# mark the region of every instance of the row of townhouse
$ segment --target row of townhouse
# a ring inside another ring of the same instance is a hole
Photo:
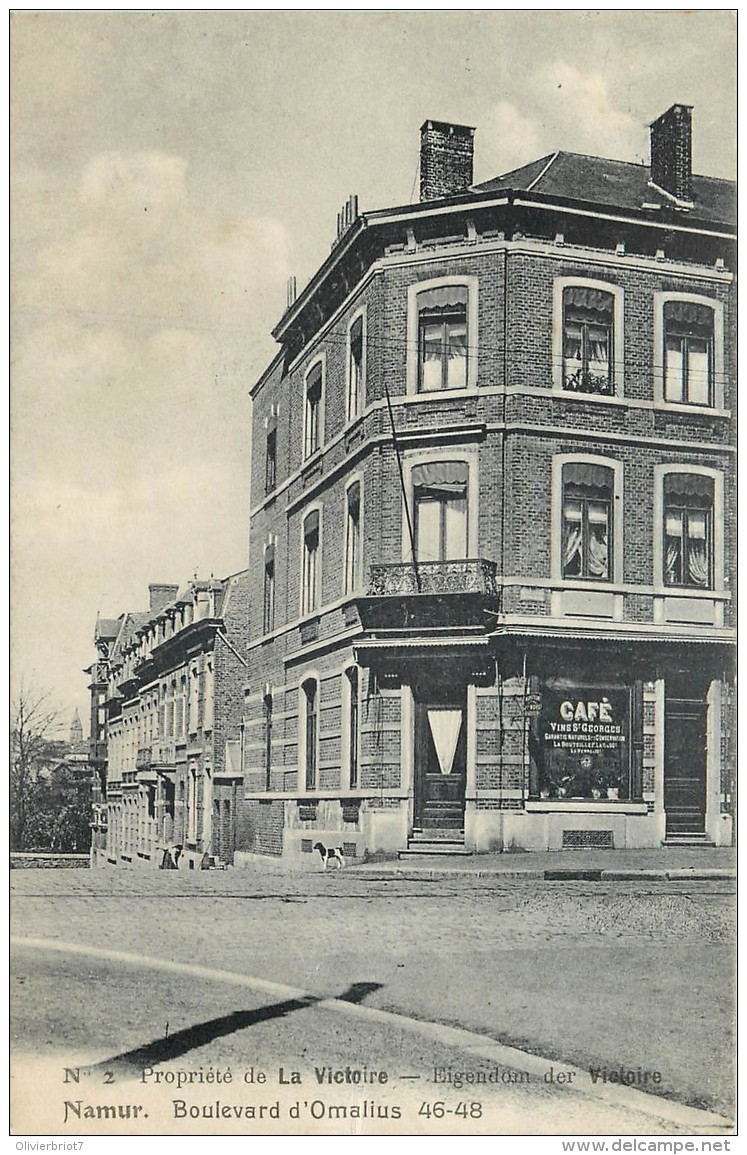
[[[691,108],[676,104],[652,124],[650,166],[558,152],[481,185],[473,184],[473,128],[427,120],[420,133],[420,203],[360,214],[355,197],[342,210],[334,249],[273,330],[280,351],[252,390],[252,495],[248,549],[257,580],[243,623],[247,667],[235,701],[241,739],[228,742],[236,813],[231,861],[309,863],[316,840],[342,847],[349,857],[440,849],[464,850],[730,843],[735,789],[733,681],[735,541],[734,187],[730,182],[691,173]],[[112,750],[126,739],[126,676],[120,723],[107,704],[109,825],[132,784],[112,776]],[[164,707],[154,692],[149,708],[139,687],[137,732]],[[145,783],[130,734],[126,771]],[[197,851],[215,850],[215,833],[189,843]]]
[[[97,622],[95,638],[99,659],[89,668],[91,699],[91,757],[98,757],[105,780],[105,800],[94,803],[93,865],[130,864],[159,867],[170,848],[181,846],[183,864],[198,868],[207,860],[230,865],[241,826],[241,773],[235,750],[240,747],[242,690],[247,676],[247,617],[249,594],[249,571],[242,571],[223,580],[190,581],[181,592],[177,585],[151,584],[149,610]]]

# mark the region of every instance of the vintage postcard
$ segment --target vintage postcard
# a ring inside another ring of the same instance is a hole
[[[550,1143],[553,1150],[658,1151],[727,1151],[735,1126],[735,1014],[736,20],[734,11],[24,11],[11,14],[13,579],[11,787],[11,1130],[17,1151],[81,1150],[92,1136],[504,1136],[509,1151]]]

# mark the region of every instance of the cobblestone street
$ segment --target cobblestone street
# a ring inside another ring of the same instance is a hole
[[[236,871],[193,873],[17,871],[13,875],[13,934],[192,963],[290,984],[319,996],[334,997],[355,983],[367,986],[366,1006],[465,1028],[552,1060],[584,1068],[622,1066],[661,1072],[660,1095],[728,1115],[732,1109],[733,885],[727,882],[585,884],[487,878],[376,881],[351,871],[341,874],[273,876]],[[14,1039],[19,1052],[52,1056],[62,1043],[89,1038],[90,1023],[106,1024],[105,1051],[148,1042],[154,1011],[138,982],[91,981],[74,1009],[75,1030],[23,1001],[27,973],[20,960],[14,971]],[[174,1033],[195,1023],[193,1003],[176,998],[159,1013]],[[220,1056],[247,1057],[254,1037],[241,1032],[221,1043]],[[194,1062],[211,1051],[195,1050]]]

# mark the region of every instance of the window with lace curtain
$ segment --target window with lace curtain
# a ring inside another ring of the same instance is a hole
[[[417,560],[421,562],[453,560],[466,558],[468,553],[468,465],[463,461],[442,461],[418,465],[411,470],[414,501],[414,528]]]
[[[467,323],[468,287],[456,285],[436,288],[419,293],[417,298],[418,318],[419,369],[418,388],[422,392],[461,388],[466,388],[468,379],[468,327]]]
[[[614,303],[613,294],[592,286],[570,285],[563,289],[563,357],[562,386],[564,390],[602,395],[611,395],[615,392],[613,371]]]
[[[563,466],[562,487],[562,577],[569,579],[581,579],[593,581],[610,581],[612,577],[612,504],[614,488],[613,470],[600,465],[570,462]]]
[[[664,543],[663,572],[665,585],[706,589],[713,588],[712,544],[713,482],[711,478],[696,474],[667,474],[664,479]]]

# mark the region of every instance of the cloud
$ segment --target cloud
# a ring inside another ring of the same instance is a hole
[[[480,132],[479,160],[482,180],[502,174],[558,149],[635,160],[644,155],[647,149],[645,126],[616,102],[611,93],[608,79],[603,72],[591,67],[585,70],[558,57],[538,66],[523,92],[524,99],[520,107],[506,100],[496,103],[483,120]]]
[[[186,161],[181,157],[154,151],[107,151],[91,159],[84,168],[80,184],[81,200],[88,206],[104,205],[110,210],[116,207],[148,209],[170,207],[186,199]]]
[[[538,106],[547,109],[549,119],[558,142],[555,147],[567,148],[573,151],[585,151],[600,155],[632,159],[640,150],[644,137],[642,126],[630,114],[615,105],[609,91],[608,81],[601,72],[592,70],[583,71],[559,58],[540,67],[530,83],[532,95]]]

